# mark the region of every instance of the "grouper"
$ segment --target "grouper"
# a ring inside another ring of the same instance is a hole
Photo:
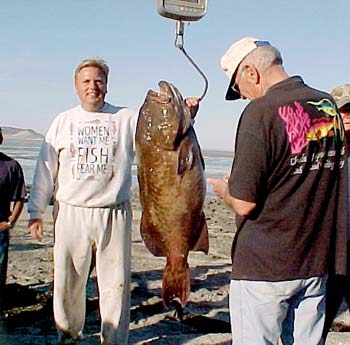
[[[174,299],[178,298],[184,308],[190,294],[190,273],[188,261],[189,250],[204,251],[207,255],[209,246],[208,233],[203,207],[206,190],[206,183],[204,173],[204,162],[195,132],[193,128],[190,110],[186,104],[177,88],[168,82],[160,81],[158,85],[160,89],[159,93],[149,90],[144,103],[140,109],[136,132],[136,153],[140,200],[142,213],[140,228],[142,238],[149,251],[156,256],[166,257],[166,266],[163,273],[162,290],[163,304],[168,307]]]

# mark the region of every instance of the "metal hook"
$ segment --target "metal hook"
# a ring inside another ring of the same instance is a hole
[[[181,21],[177,21],[176,24],[176,33],[175,46],[178,48],[182,48],[184,44],[184,23]]]
[[[208,79],[198,66],[189,55],[186,51],[184,47],[184,23],[181,21],[177,21],[176,24],[176,31],[175,46],[181,50],[186,57],[190,62],[196,69],[204,79],[205,83],[205,86],[204,91],[200,97],[199,96],[199,101],[201,101],[205,96],[207,92],[208,88]]]

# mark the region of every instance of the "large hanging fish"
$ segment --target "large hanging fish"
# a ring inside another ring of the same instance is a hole
[[[162,293],[164,305],[168,306],[175,297],[180,299],[182,306],[186,305],[190,292],[190,273],[187,259],[190,250],[198,250],[208,253],[208,231],[203,211],[206,189],[206,183],[204,173],[204,162],[194,130],[191,123],[190,109],[185,103],[179,91],[172,85],[164,81],[159,81],[160,92],[148,91],[145,101],[140,110],[136,133],[136,149],[140,198],[142,210],[141,227],[141,235],[148,249],[156,256],[163,256],[167,258],[166,266],[163,274]]]

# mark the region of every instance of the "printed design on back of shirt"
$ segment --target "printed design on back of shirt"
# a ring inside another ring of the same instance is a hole
[[[115,122],[111,121],[105,121],[97,119],[92,121],[83,121],[72,123],[70,130],[71,138],[70,150],[72,158],[72,175],[74,179],[91,179],[95,180],[100,178],[111,177],[114,173],[115,168],[114,155],[116,144],[114,140],[116,132]]]
[[[310,170],[317,170],[322,167],[334,170],[335,158],[339,154],[343,157],[339,162],[341,168],[344,164],[344,131],[340,116],[336,109],[335,105],[329,100],[325,98],[317,102],[309,101],[306,103],[316,108],[317,116],[312,117],[304,109],[300,103],[296,101],[293,102],[294,106],[288,105],[278,107],[278,113],[284,122],[290,145],[292,157],[290,159],[290,165],[295,167],[294,174],[301,174],[308,161],[307,155],[302,151],[310,142],[314,141],[318,143],[318,150],[312,153],[310,164]],[[333,136],[334,148],[327,150],[325,145],[323,145],[323,140]]]
[[[342,142],[344,138],[344,131],[340,115],[336,109],[335,105],[328,99],[324,98],[317,102],[307,101],[308,104],[316,106],[317,110],[323,112],[325,115],[320,118],[315,118],[313,126],[310,129],[307,139],[310,140],[318,140],[325,137],[330,136],[335,136],[335,140],[340,139]],[[337,130],[339,134],[339,138],[337,138]]]
[[[307,139],[307,135],[308,131],[311,126],[309,113],[305,112],[303,108],[299,102],[294,101],[295,108],[289,105],[285,106],[281,106],[278,108],[278,112],[281,118],[283,119],[291,148],[291,153],[293,154],[301,152],[308,143]]]
[[[325,138],[337,135],[335,130],[339,130],[339,139],[342,141],[344,137],[343,126],[342,127],[340,116],[336,109],[335,105],[329,99],[323,99],[317,102],[308,101],[307,103],[316,107],[318,112],[322,112],[323,115],[316,117],[312,117],[305,111],[300,103],[294,100],[294,104],[295,108],[289,105],[285,106],[280,106],[278,109],[279,116],[283,119],[291,148],[291,153],[293,154],[300,153],[309,141],[318,141]]]

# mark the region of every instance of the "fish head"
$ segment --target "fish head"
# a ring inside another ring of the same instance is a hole
[[[191,124],[191,115],[189,107],[186,104],[181,94],[175,86],[165,81],[161,81],[158,83],[159,87],[159,93],[152,90],[148,91],[146,98],[140,110],[138,125],[138,131],[142,133],[142,139],[147,141],[162,148],[170,150],[176,149],[183,136],[187,131]]]

